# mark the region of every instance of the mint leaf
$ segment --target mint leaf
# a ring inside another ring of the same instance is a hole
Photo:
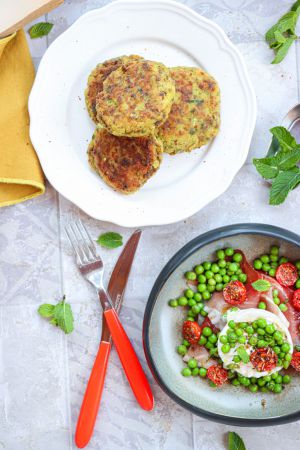
[[[53,316],[54,312],[54,310],[55,306],[51,304],[42,304],[38,309],[38,313],[42,316],[40,317],[44,317],[48,318]]]
[[[274,180],[270,192],[270,196],[269,203],[272,205],[278,205],[283,203],[290,191],[296,187],[300,182],[300,168],[296,167],[287,171],[281,172]]]
[[[57,323],[57,327],[58,326],[67,334],[71,333],[74,329],[73,325],[73,321],[74,321],[72,312],[71,307],[68,303],[65,303],[65,298],[63,298],[63,300],[55,306],[54,313],[54,318]]]
[[[252,287],[257,291],[259,292],[263,292],[267,291],[271,288],[271,284],[269,281],[261,279],[259,279],[252,283],[251,282]]]
[[[241,346],[237,348],[237,353],[240,358],[241,358],[242,362],[246,364],[247,363],[250,361],[250,358],[246,350],[245,351],[245,347]]]
[[[122,236],[118,233],[112,232],[108,232],[99,236],[96,242],[102,246],[111,249],[116,248],[123,245],[123,240]]]
[[[229,432],[228,435],[228,450],[246,450],[246,448],[242,439],[237,433],[233,432]]]
[[[31,27],[28,31],[29,34],[32,40],[33,39],[38,38],[48,35],[51,30],[53,26],[53,24],[48,22],[39,22]]]
[[[277,126],[270,129],[270,131],[272,134],[277,140],[282,150],[286,151],[291,150],[297,146],[297,143],[295,139],[291,134],[285,127],[281,126]]]
[[[300,0],[297,0],[293,5],[291,9],[291,11],[295,11],[299,16],[300,12]]]
[[[276,54],[275,57],[272,62],[272,64],[277,64],[281,62],[285,57],[287,54],[290,47],[297,38],[297,36],[294,36],[294,35],[290,37],[276,50]]]
[[[269,157],[273,156],[279,151],[280,147],[279,143],[276,137],[274,136],[272,136],[272,140],[266,156]]]
[[[257,170],[263,178],[267,179],[271,179],[275,178],[278,174],[279,172],[278,168],[276,164],[273,164],[273,161],[274,157],[272,158],[267,158],[253,159],[253,163],[255,166]]]
[[[287,151],[282,151],[278,153],[275,157],[271,158],[273,160],[273,164],[277,165],[278,169],[283,171],[288,170],[294,167],[300,160],[300,148],[299,146],[293,150]]]
[[[65,303],[65,295],[62,301],[55,305],[49,304],[43,304],[38,308],[38,312],[41,316],[45,318],[50,318],[49,323],[55,326],[58,326],[67,334],[72,332],[74,328],[73,325],[73,316],[72,312],[71,307],[68,303]]]

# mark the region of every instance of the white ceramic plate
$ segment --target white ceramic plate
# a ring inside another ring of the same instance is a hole
[[[85,14],[53,43],[46,52],[41,62],[29,100],[30,122],[30,136],[46,175],[53,186],[64,196],[76,204],[92,217],[125,226],[161,225],[178,221],[191,216],[226,190],[246,159],[255,123],[256,113],[256,99],[242,57],[224,33],[217,25],[178,3],[165,0],[116,1],[100,9]],[[127,196],[114,192],[90,169],[87,161],[86,150],[94,130],[94,126],[85,109],[84,92],[88,75],[97,63],[116,56],[133,53],[139,54],[146,58],[160,61],[169,66],[185,65],[190,66],[199,66],[215,77],[219,84],[221,92],[221,126],[219,134],[210,145],[187,154],[173,156],[165,155],[161,168],[138,193]]]

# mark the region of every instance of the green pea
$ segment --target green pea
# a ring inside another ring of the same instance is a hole
[[[193,297],[196,302],[200,302],[202,299],[202,297],[200,293],[198,292],[194,294],[194,297]]]
[[[263,393],[268,392],[268,388],[266,386],[262,386],[261,388],[260,386],[260,391],[263,392]]]
[[[228,353],[230,350],[230,346],[227,342],[226,344],[223,344],[221,348],[222,352],[224,353]]]
[[[215,287],[218,292],[222,291],[224,286],[223,283],[217,283]]]
[[[235,363],[239,363],[241,360],[239,356],[237,355],[236,354],[233,358],[233,360]]]
[[[235,332],[237,336],[242,336],[243,334],[243,330],[241,328],[237,328],[235,331]]]
[[[298,270],[300,270],[300,261],[296,261],[295,265]]]
[[[207,373],[207,369],[201,367],[199,370],[199,373],[200,377],[205,378]]]
[[[197,265],[194,269],[195,273],[198,275],[202,274],[204,271],[204,267],[201,265]]]
[[[202,309],[200,313],[203,317],[205,317],[209,314],[204,310],[206,309]]]
[[[236,275],[238,275],[242,274],[242,269],[239,268],[236,272]]]
[[[191,368],[185,367],[181,372],[183,376],[187,377],[191,376],[191,372],[192,373],[190,369]]]
[[[271,380],[271,376],[267,375],[268,376],[264,376],[263,378],[265,382],[270,382]]]
[[[210,327],[204,327],[202,331],[202,335],[206,336],[207,337],[212,335],[212,331]]]
[[[262,266],[262,270],[266,272],[270,272],[269,271],[271,268],[270,264],[266,263],[265,262]]]
[[[195,272],[189,271],[185,273],[185,276],[187,280],[192,280],[190,281],[196,280],[197,276]]]
[[[282,382],[285,384],[289,384],[291,381],[291,377],[288,375],[284,375],[282,379]]]
[[[257,384],[257,378],[255,377],[251,377],[250,381],[251,381],[252,384]]]
[[[254,330],[252,326],[247,326],[246,329],[247,334],[250,335],[254,334]]]
[[[276,270],[273,268],[272,268],[268,271],[270,272],[268,272],[271,277],[275,277],[276,273]]]
[[[268,324],[265,329],[266,333],[270,335],[271,335],[275,332],[275,328],[273,324]]]
[[[225,268],[221,268],[219,273],[222,277],[227,274],[226,269]]]
[[[207,290],[205,290],[202,295],[203,295],[203,299],[205,300],[209,300],[211,297],[211,293]]]
[[[207,290],[209,293],[213,293],[215,290],[215,286],[209,285],[207,286]]]
[[[288,309],[288,307],[283,303],[282,302],[279,306],[279,308],[282,312],[286,312]]]
[[[268,255],[262,255],[260,258],[260,259],[263,263],[267,263],[271,260],[270,259]]]
[[[178,306],[178,303],[176,299],[171,299],[173,300],[169,300],[169,306],[174,307],[174,308]]]
[[[299,280],[297,280],[295,285],[297,289],[300,289],[300,278],[297,279]]]
[[[222,276],[218,273],[216,274],[215,274],[214,278],[217,284],[218,283],[222,283]]]
[[[270,261],[273,262],[277,262],[278,260],[278,255],[272,255],[271,253],[270,257]]]
[[[226,267],[226,261],[224,259],[220,259],[217,263],[220,268],[223,269]]]
[[[274,388],[273,392],[274,390],[274,393],[280,393],[282,392],[282,388],[281,384],[275,384]]]
[[[285,343],[281,346],[281,351],[285,353],[288,353],[290,349],[290,346],[287,342]]]
[[[279,264],[282,264],[288,262],[288,258],[285,257],[281,257],[279,260]]]
[[[244,336],[240,336],[239,338],[238,336],[238,343],[242,344],[246,343],[246,338]]]
[[[282,376],[279,374],[277,374],[277,376],[275,380],[274,379],[275,383],[280,384],[282,383]]]
[[[219,268],[218,264],[214,263],[211,265],[211,270],[214,274],[215,273],[219,272],[220,268]]]
[[[228,283],[230,281],[230,277],[228,275],[224,275],[223,277],[223,281],[224,283]]]
[[[289,365],[290,367],[290,362],[288,361],[284,361],[283,364],[282,363],[284,369],[288,369]]]
[[[193,298],[194,294],[194,291],[190,289],[187,289],[185,292],[185,297],[189,299]]]
[[[192,308],[192,312],[196,315],[200,313],[200,309],[202,309],[198,307],[200,306],[196,304],[197,305],[193,305]]]
[[[266,382],[263,378],[259,378],[257,382],[258,386],[262,387],[263,386],[267,383]]]
[[[212,271],[209,270],[205,272],[206,279],[208,280],[214,277],[214,275]]]
[[[232,247],[228,247],[230,248],[226,248],[225,251],[225,255],[228,256],[232,256],[234,253],[234,251]]]
[[[257,330],[257,334],[262,336],[265,335],[265,330],[261,328],[258,328]]]
[[[198,282],[201,284],[205,284],[207,280],[205,275],[202,274],[198,276]]]
[[[195,317],[193,316],[189,313],[188,312],[187,319],[189,321],[194,321]]]
[[[241,322],[240,321],[239,326],[241,329],[246,329],[247,325],[247,322]]]
[[[198,376],[199,372],[199,371],[198,367],[195,367],[192,371],[192,376]]]
[[[285,357],[285,353],[281,351],[278,356],[280,357],[280,359],[286,358]]]
[[[265,328],[267,325],[267,323],[265,319],[261,318],[257,320],[257,324],[259,328]]]
[[[247,282],[247,275],[243,273],[241,273],[238,278],[239,278],[239,280],[240,282],[245,283]]]
[[[233,329],[234,329],[236,325],[234,321],[232,320],[231,319],[228,323],[228,326]]]
[[[216,280],[214,278],[210,278],[209,280],[208,278],[208,285],[215,286],[216,284]]]
[[[280,299],[278,297],[274,297],[273,300],[273,302],[277,305],[281,304],[280,303]]]
[[[188,301],[186,297],[181,297],[176,301],[178,301],[178,305],[182,306],[186,306],[188,303]]]
[[[277,355],[279,354],[281,350],[280,347],[276,346],[275,347],[274,345],[273,350]]]
[[[250,380],[246,377],[241,377],[240,382],[241,384],[247,387],[250,385]]]
[[[201,335],[199,341],[198,341],[200,345],[205,345],[207,342],[207,338],[205,336]]]
[[[278,297],[278,290],[276,289],[274,289],[272,293],[273,297]]]
[[[195,369],[193,368],[197,367],[198,363],[196,359],[193,358],[189,360],[188,363],[188,367],[192,369]]]
[[[279,247],[277,246],[271,246],[271,247],[270,251],[271,255],[278,255],[279,253]]]
[[[183,356],[186,354],[187,350],[186,346],[184,345],[179,345],[177,348],[178,355],[179,354]]]
[[[250,384],[249,386],[249,390],[254,393],[258,391],[258,386],[254,384]]]
[[[261,270],[262,266],[262,261],[260,259],[256,259],[253,264],[254,268],[257,270]]]
[[[239,267],[236,263],[232,262],[234,263],[230,263],[229,267],[229,271],[233,272],[234,274],[238,269]]]
[[[188,299],[188,305],[191,307],[196,305],[196,301],[194,299],[190,299],[189,301]]]
[[[267,387],[269,391],[274,391],[275,386],[275,382],[274,381],[270,381],[272,382],[267,383]]]
[[[228,334],[228,341],[233,343],[237,341],[237,337],[235,333],[232,332]]]
[[[266,346],[267,344],[265,341],[260,339],[259,341],[258,339],[257,346],[260,348],[262,348]]]
[[[285,356],[285,360],[287,361],[291,361],[292,357],[293,356],[289,353],[288,352]]]
[[[218,259],[223,260],[225,258],[225,254],[224,250],[221,249],[216,252]]]
[[[214,334],[211,334],[208,338],[208,340],[212,343],[216,343],[218,338],[217,338],[216,334],[212,333]]]
[[[276,330],[273,335],[274,339],[277,341],[282,339],[282,333],[280,331]]]
[[[210,349],[214,348],[214,344],[208,341],[205,345],[205,348]]]
[[[283,362],[282,359],[278,358],[277,362],[277,366],[283,366]]]
[[[259,302],[258,304],[258,308],[261,309],[265,310],[266,308],[266,303],[264,302]]]
[[[219,339],[222,344],[226,344],[228,341],[227,340],[227,336],[225,335],[221,335],[219,338]]]
[[[240,263],[241,262],[243,258],[241,254],[242,253],[234,253],[233,257],[233,261]]]
[[[235,386],[239,386],[240,384],[239,380],[236,378],[232,380],[231,383],[231,384]]]
[[[207,287],[206,284],[204,284],[200,283],[199,285],[198,283],[197,289],[199,293],[204,293],[202,292],[206,291]]]
[[[251,346],[255,346],[257,343],[257,338],[254,336],[252,336],[249,340],[249,342]]]
[[[191,345],[190,344],[187,340],[183,339],[182,344],[183,346],[184,344],[187,348]]]
[[[211,263],[206,261],[206,262],[203,263],[203,266],[206,272],[207,271],[211,268]]]
[[[231,281],[235,281],[238,280],[238,276],[236,275],[232,275],[230,278]]]

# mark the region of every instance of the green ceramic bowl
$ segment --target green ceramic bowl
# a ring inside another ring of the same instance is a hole
[[[181,342],[181,329],[184,316],[183,309],[179,307],[175,309],[168,307],[168,300],[177,297],[187,287],[183,274],[198,263],[205,260],[210,260],[217,249],[230,246],[243,250],[249,260],[269,251],[270,245],[280,245],[281,253],[294,260],[300,258],[300,236],[280,228],[262,224],[238,224],[217,229],[204,234],[191,241],[175,254],[159,275],[151,292],[145,311],[143,329],[143,336],[145,353],[149,365],[155,378],[161,387],[172,399],[185,408],[198,415],[214,421],[241,426],[263,426],[287,423],[300,419],[300,376],[293,377],[292,381],[281,394],[263,393],[251,393],[246,389],[227,385],[220,388],[210,388],[206,380],[191,377],[187,378],[183,377],[180,372],[183,366],[181,358],[176,351],[176,346]]]

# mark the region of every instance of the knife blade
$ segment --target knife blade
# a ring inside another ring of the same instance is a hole
[[[100,403],[111,346],[111,335],[103,313],[101,342],[88,383],[83,400],[77,424],[75,436],[75,442],[78,448],[84,448],[88,443],[92,435]],[[141,234],[141,230],[136,230],[127,242],[115,266],[109,281],[108,291],[117,313],[119,312],[121,308],[126,287],[136,250]]]

